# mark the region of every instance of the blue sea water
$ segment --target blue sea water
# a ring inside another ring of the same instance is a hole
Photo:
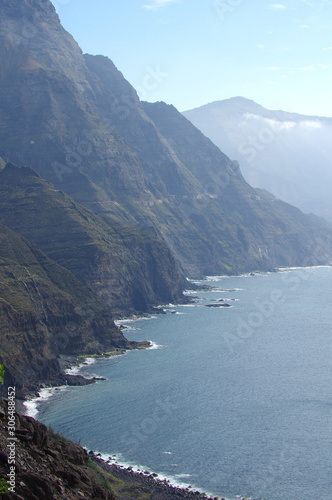
[[[279,272],[232,277],[213,277],[200,283],[216,287],[209,291],[199,291],[193,304],[185,306],[167,306],[167,315],[127,322],[126,337],[136,340],[152,340],[155,349],[131,352],[115,358],[98,360],[83,370],[108,379],[91,386],[53,391],[53,397],[39,403],[37,418],[67,437],[107,456],[116,454],[121,462],[137,465],[212,494],[235,500],[238,495],[264,500],[332,500],[332,267],[283,270]],[[228,304],[232,307],[205,307],[216,303]]]

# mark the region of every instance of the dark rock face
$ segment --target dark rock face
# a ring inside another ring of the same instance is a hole
[[[0,226],[0,314],[1,332],[0,361],[5,367],[5,386],[16,385],[18,395],[23,395],[29,390],[37,390],[41,380],[58,381],[60,376],[60,368],[57,357],[61,354],[100,354],[117,348],[122,349],[135,347],[135,343],[127,341],[120,330],[115,326],[109,310],[91,291],[83,286],[70,271],[58,265],[39,250],[24,239],[4,226]]]
[[[81,206],[67,195],[57,191],[30,168],[20,168],[8,163],[0,172],[0,221],[27,238],[31,243],[5,227],[0,225],[0,303],[1,337],[0,362],[4,364],[6,371],[6,385],[15,384],[20,395],[39,388],[40,380],[54,385],[67,383],[61,375],[57,357],[61,354],[79,355],[107,353],[115,348],[124,349],[139,347],[133,342],[128,342],[113,322],[110,310],[115,314],[143,313],[149,311],[154,304],[180,301],[186,282],[180,267],[165,244],[149,233],[143,233],[109,218],[105,219]]]
[[[190,218],[200,228],[201,236],[205,235],[205,248],[202,252],[201,262],[206,274],[210,274],[211,268],[223,268],[236,272],[257,269],[267,270],[280,266],[292,266],[294,262],[301,266],[331,261],[331,225],[321,218],[305,215],[299,210],[275,198],[267,192],[251,188],[243,179],[238,163],[230,161],[217,147],[172,106],[168,106],[164,103],[144,103],[144,110],[153,121],[171,146],[177,156],[200,182],[203,188],[202,205],[191,212]]]

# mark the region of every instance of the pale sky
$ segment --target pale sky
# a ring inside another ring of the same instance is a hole
[[[332,116],[332,0],[286,0],[279,3],[261,0],[52,0],[63,25],[74,37],[85,53],[107,55],[136,89],[142,99],[153,102],[162,101],[175,105],[181,112],[207,103],[241,95],[268,108],[321,116]]]

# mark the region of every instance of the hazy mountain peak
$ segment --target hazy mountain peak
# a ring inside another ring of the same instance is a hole
[[[306,212],[314,212],[332,221],[331,191],[332,187],[332,150],[331,146],[332,128],[332,118],[302,115],[297,113],[269,110],[247,99],[236,97],[184,112],[185,116],[230,157],[239,159],[245,179],[252,185],[269,190],[279,198],[297,206]]]

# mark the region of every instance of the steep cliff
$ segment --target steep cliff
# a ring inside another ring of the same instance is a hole
[[[51,381],[61,378],[60,366],[58,360],[60,354],[78,355],[83,354],[99,354],[112,351],[116,348],[122,349],[138,347],[137,343],[127,341],[112,320],[108,307],[78,281],[71,272],[63,268],[50,259],[36,247],[20,236],[4,226],[0,225],[0,318],[1,330],[0,363],[5,365],[5,385],[16,385],[18,395],[23,395],[29,390],[37,389],[41,381]]]
[[[87,69],[80,47],[62,27],[53,6],[48,0],[13,0],[0,2],[0,57],[1,63],[0,84],[1,120],[0,124],[1,154],[15,163],[34,166],[42,176],[80,201],[84,200],[97,209],[114,209],[114,199],[122,200],[128,198],[138,200],[145,196],[145,186],[138,160],[117,131],[97,113],[94,104],[94,82],[100,80]],[[112,111],[118,113],[113,104]]]
[[[323,219],[303,214],[300,210],[275,198],[264,190],[255,190],[244,181],[237,162],[232,162],[206,137],[172,106],[161,103],[144,103],[144,109],[166,139],[179,159],[184,162],[189,171],[200,181],[202,188],[201,204],[197,203],[190,215],[213,247],[215,253],[210,256],[215,263],[219,258],[218,267],[222,267],[222,263],[233,272],[244,271],[251,269],[266,269],[282,266],[323,264],[325,262],[331,262],[332,226]],[[211,271],[211,266],[204,269],[207,274]]]
[[[107,303],[115,315],[146,312],[154,305],[182,300],[182,290],[188,285],[180,267],[165,244],[149,232],[138,232],[135,228],[122,225],[117,219],[109,217],[104,218],[80,205],[63,192],[57,191],[30,168],[19,168],[12,164],[8,164],[0,173],[0,222],[24,236],[60,265],[70,270],[81,282],[92,290]]]

